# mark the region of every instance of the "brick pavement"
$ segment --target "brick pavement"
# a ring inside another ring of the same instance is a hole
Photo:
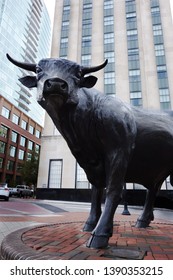
[[[31,228],[21,229],[6,236],[2,244],[1,249],[2,259],[47,259],[90,260],[99,259],[103,260],[118,259],[124,259],[124,254],[129,259],[160,260],[173,260],[173,223],[166,221],[157,219],[146,229],[140,229],[133,227],[138,215],[123,216],[120,214],[115,214],[114,231],[113,235],[110,239],[110,248],[98,250],[87,248],[85,244],[90,237],[90,233],[82,232],[82,228],[88,214],[86,213],[59,213],[62,214],[48,217],[41,217],[33,216],[32,221],[40,224]],[[0,217],[0,220],[5,219],[9,221],[27,221],[31,220],[31,217]],[[40,223],[47,223],[49,220],[49,224],[42,224]]]

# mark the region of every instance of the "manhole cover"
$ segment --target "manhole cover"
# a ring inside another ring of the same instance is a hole
[[[102,256],[107,258],[116,259],[120,259],[137,260],[142,260],[146,254],[146,251],[139,251],[127,249],[111,248],[107,250]]]

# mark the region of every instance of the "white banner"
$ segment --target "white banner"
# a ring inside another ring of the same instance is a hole
[[[172,266],[173,268],[173,261],[160,260],[158,261],[151,260],[149,261],[139,260],[141,261],[132,260],[128,261],[110,260],[70,260],[41,260],[37,261],[33,260],[25,261],[20,260],[18,261],[10,261],[2,260],[0,263],[1,272],[1,276],[3,280],[36,280],[63,280],[78,280],[76,279],[88,280],[103,279],[114,279],[119,280],[124,279],[131,280],[129,279],[138,280],[154,279],[161,280],[173,280]]]

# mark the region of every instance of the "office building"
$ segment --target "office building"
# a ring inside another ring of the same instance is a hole
[[[44,111],[37,102],[36,97],[36,89],[30,90],[23,86],[17,79],[26,75],[32,75],[32,73],[19,68],[9,62],[5,55],[8,53],[17,60],[35,63],[41,58],[50,56],[50,45],[51,31],[50,18],[47,9],[43,0],[0,0],[0,182],[6,182],[10,185],[14,185],[22,182],[20,171],[22,163],[30,158],[33,150],[40,151],[42,129],[44,121]]]
[[[34,63],[44,57],[49,57],[50,46],[51,30],[50,20],[47,9],[43,0],[0,0],[0,82],[0,94],[10,101],[15,106],[30,117],[39,124],[43,125],[44,121],[44,112],[37,103],[36,98],[36,89],[30,90],[23,86],[17,79],[25,75],[30,75],[31,73],[18,68],[9,62],[6,57],[6,53],[8,53],[17,60]]]
[[[170,0],[121,0],[117,1],[113,0],[60,0],[56,1],[55,16],[53,38],[51,56],[56,57],[68,58],[83,65],[99,65],[106,57],[108,60],[108,64],[105,69],[96,73],[98,81],[95,87],[104,94],[114,94],[123,100],[135,106],[154,109],[165,110],[173,108],[173,28],[170,4]],[[39,170],[38,187],[44,191],[51,193],[51,188],[55,194],[55,189],[63,188],[91,188],[83,171],[76,162],[62,137],[57,131],[48,115],[46,114],[44,133],[42,140],[42,145],[41,158]]]

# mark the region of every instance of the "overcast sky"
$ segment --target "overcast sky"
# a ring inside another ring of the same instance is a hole
[[[56,0],[44,0],[45,3],[47,7],[48,11],[49,12],[52,24],[53,24],[54,11],[55,1]]]

